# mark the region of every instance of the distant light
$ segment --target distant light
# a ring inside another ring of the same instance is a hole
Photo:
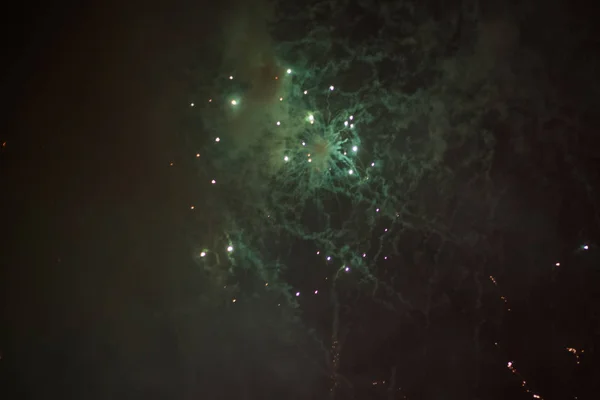
[[[558,267],[560,266],[560,262],[558,262],[554,265]]]
[[[326,259],[328,260],[326,261],[330,261],[331,259],[331,258],[329,255]]]
[[[306,89],[303,93],[306,95],[308,92]]]
[[[353,146],[352,149],[354,152],[357,152],[358,148],[357,146]]]
[[[309,121],[314,121],[314,117],[311,113],[308,118],[309,118]]]
[[[314,294],[318,294],[318,290],[316,290],[315,289]]]
[[[200,253],[200,257],[205,257],[206,255],[206,251],[205,253],[204,251]]]
[[[296,297],[300,296],[300,292],[296,292]]]
[[[279,122],[278,120],[276,123],[277,126],[280,126],[281,124],[280,120]]]
[[[215,140],[215,142],[220,142],[220,138],[218,137],[216,137]]]
[[[350,270],[350,268],[349,267],[345,267],[345,272],[349,272]]]
[[[351,120],[353,120],[353,115],[352,115],[348,118]]]
[[[363,253],[362,256],[363,258],[366,257],[366,253]]]
[[[374,167],[375,165],[374,161],[372,164],[371,162],[371,166]]]
[[[199,158],[200,157],[200,153],[197,153],[196,156],[196,158]]]
[[[291,69],[287,69],[286,73],[287,71],[287,74],[291,74],[292,70]]]
[[[233,105],[237,105],[237,101],[236,100],[232,100],[231,103]]]
[[[190,209],[193,210],[195,209],[195,206],[191,206]]]
[[[289,157],[288,156],[284,156],[284,160],[285,162],[289,161]]]
[[[354,128],[354,124],[350,124],[350,127],[351,129]]]
[[[211,182],[212,184],[216,184],[216,180],[212,180]]]
[[[232,302],[235,303],[237,301],[234,297],[234,299],[232,299]]]
[[[303,140],[302,145],[302,146],[306,146],[306,144]]]
[[[228,252],[231,252],[235,249],[231,246],[228,246],[227,249]]]
[[[351,169],[347,172],[351,175],[353,174],[353,170]]]
[[[379,212],[381,210],[378,208],[377,207],[376,212]]]
[[[334,90],[334,86],[333,85],[329,87],[330,91],[333,91]]]
[[[347,126],[348,126],[348,121],[344,121],[344,125]]]
[[[212,102],[212,99],[209,99],[209,103]]]
[[[311,163],[312,161],[311,157],[310,159],[309,157],[308,162]]]
[[[229,79],[232,80],[233,80],[233,76],[230,76]]]
[[[191,105],[189,106],[194,107],[194,103],[193,102],[189,104]]]
[[[283,97],[279,97],[281,98],[278,100],[283,101]]]
[[[590,249],[589,248],[588,245],[583,245],[583,249],[586,250]]]

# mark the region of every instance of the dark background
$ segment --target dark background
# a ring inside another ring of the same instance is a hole
[[[2,128],[0,141],[7,141],[0,155],[2,206],[1,290],[3,303],[0,331],[0,397],[14,399],[59,396],[66,398],[233,398],[227,390],[217,390],[228,385],[228,360],[244,363],[246,374],[266,375],[259,382],[271,382],[272,367],[259,367],[260,361],[266,364],[263,348],[223,359],[219,351],[237,329],[232,315],[228,331],[211,332],[211,314],[197,315],[183,323],[173,320],[171,310],[193,307],[193,300],[202,287],[188,247],[187,212],[193,184],[191,176],[172,174],[167,166],[181,149],[181,139],[177,134],[181,105],[187,103],[186,81],[174,71],[188,61],[188,50],[198,42],[210,41],[217,7],[198,2],[163,4],[133,1],[121,6],[120,2],[33,4],[4,14],[2,41],[4,57],[2,80]],[[577,248],[585,239],[592,243],[599,230],[591,215],[586,226],[581,225],[585,194],[565,185],[564,193],[570,192],[554,222],[563,236],[555,244],[564,258],[578,267],[564,276],[561,289],[546,281],[521,291],[518,280],[511,281],[519,300],[537,312],[517,316],[516,326],[526,327],[532,343],[554,344],[545,328],[535,333],[535,317],[544,326],[543,306],[561,296],[552,310],[571,315],[574,324],[593,317],[581,308],[598,301],[593,285],[598,282],[598,265],[592,260],[581,261]],[[527,357],[539,367],[529,371],[553,398],[570,398],[574,382],[587,382],[581,398],[594,398],[598,369],[588,362],[574,381],[560,382],[563,372],[544,371],[573,361],[566,351],[563,357],[535,350]],[[597,327],[591,322],[579,327],[590,360],[596,359]],[[366,356],[356,352],[364,367],[355,374],[371,377],[364,358],[385,358],[395,346],[390,342]],[[519,392],[519,382],[511,379],[504,363],[496,361],[499,386],[516,387],[507,397]],[[209,394],[190,371],[201,371],[213,381]],[[303,379],[313,379],[309,373],[294,377],[286,389],[299,393]],[[507,255],[507,262],[538,255],[527,254],[526,246],[520,246],[521,253]],[[202,353],[206,359],[202,367],[190,367],[192,355]],[[529,349],[521,342],[511,347],[516,355]],[[420,385],[428,385],[428,376],[412,377]],[[579,15],[584,19],[589,9],[582,4]],[[597,144],[590,132],[587,148]],[[546,199],[529,198],[528,202],[542,204]],[[278,371],[285,371],[284,364],[273,362]],[[279,380],[285,396],[286,380]],[[509,337],[522,335],[512,329]],[[213,342],[217,334],[223,342]],[[532,295],[524,300],[523,291]],[[290,375],[298,372],[289,366]]]
[[[135,392],[149,393],[149,386],[177,386],[176,369],[159,367],[174,357],[169,327],[161,322],[148,323],[163,307],[175,303],[191,263],[181,227],[187,186],[169,177],[167,168],[176,138],[174,107],[184,101],[178,83],[170,79],[170,67],[176,63],[184,40],[199,40],[184,29],[197,29],[186,14],[197,7],[190,4],[163,5],[150,2],[65,2],[52,4],[28,4],[26,8],[3,14],[3,118],[2,140],[8,142],[2,154],[2,295],[3,303],[0,364],[3,398],[32,398],[62,394],[74,398],[134,397]],[[194,17],[199,26],[212,18],[197,12]],[[112,388],[120,393],[105,393]]]

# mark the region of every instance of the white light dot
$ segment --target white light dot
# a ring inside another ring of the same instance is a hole
[[[232,246],[228,246],[227,249],[228,252],[232,252],[233,251],[233,247]]]
[[[207,100],[210,102],[208,103],[212,102],[212,99]]]
[[[278,100],[283,101],[283,97],[279,97],[281,98]]]
[[[232,302],[235,303],[237,301],[234,297],[234,299],[232,299]]]
[[[206,255],[206,251],[205,253],[204,251],[200,253],[200,257],[205,257]]]
[[[220,142],[220,138],[218,137],[216,137],[215,140],[215,142]]]
[[[189,104],[191,105],[189,106],[194,107],[194,103],[193,102]]]
[[[358,148],[357,146],[353,146],[352,149],[354,152],[357,152]]]
[[[311,157],[310,159],[309,157],[308,162],[311,163],[312,161]]]
[[[306,89],[303,93],[306,95],[308,92]]]
[[[196,156],[196,158],[199,158],[200,157],[200,153],[197,153]]]
[[[379,212],[381,210],[378,208],[377,207],[376,212]]]
[[[277,120],[276,125],[280,126],[282,124],[280,123],[282,122],[278,121]]]
[[[287,161],[285,162],[289,161],[289,157],[288,156],[284,156],[284,161]]]
[[[292,70],[291,69],[287,69],[286,73],[287,71],[287,74],[291,74]]]
[[[348,118],[351,120],[353,120],[353,115],[352,115]]]
[[[326,259],[328,260],[326,261],[330,261],[331,259],[331,258],[329,255]]]
[[[350,128],[354,128],[354,124],[350,124]]]
[[[195,206],[191,206],[190,209],[193,210],[195,209]]]
[[[348,126],[348,121],[344,121],[344,125],[347,126]]]
[[[306,146],[306,143],[304,142],[302,142],[302,146]]]
[[[353,174],[353,170],[351,169],[347,172],[351,175]]]
[[[320,253],[320,251],[317,251],[316,254],[319,255]]]
[[[374,161],[372,164],[371,162],[371,166],[374,167],[375,165]]]
[[[334,90],[334,86],[333,85],[329,87],[330,91],[333,91]]]
[[[311,113],[308,118],[309,118],[310,121],[314,121],[314,117]]]
[[[345,272],[349,272],[350,270],[350,268],[349,267],[345,267]]]
[[[233,76],[230,76],[229,79],[232,80],[233,80]]]
[[[212,184],[216,184],[216,180],[212,180],[211,182]]]
[[[558,267],[560,266],[560,262],[558,262],[554,265]]]
[[[363,258],[366,257],[366,253],[363,253],[362,256]]]
[[[318,294],[318,290],[316,290],[315,289],[314,294]]]
[[[588,245],[584,245],[583,248],[584,250],[588,250],[589,249]]]
[[[233,105],[237,105],[237,101],[236,100],[232,100],[231,103]]]
[[[296,297],[300,296],[300,292],[296,292]]]

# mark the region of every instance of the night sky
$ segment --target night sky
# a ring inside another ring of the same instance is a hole
[[[600,396],[600,239],[599,38],[592,16],[595,10],[583,2],[385,1],[308,1],[304,4],[233,0],[211,3],[177,0],[30,5],[5,17],[1,41],[4,49],[0,175],[1,244],[0,251],[0,398],[12,399],[62,398],[67,399],[592,399]]]

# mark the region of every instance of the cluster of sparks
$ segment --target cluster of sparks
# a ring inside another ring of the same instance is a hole
[[[571,353],[576,357],[576,362],[579,366],[581,360],[580,359],[580,354],[584,353],[584,350],[578,350],[574,348],[570,347],[567,347],[566,350]]]
[[[340,159],[346,161],[345,166],[347,167],[343,172],[349,176],[361,174],[359,169],[349,157],[349,155],[357,155],[359,151],[359,147],[356,143],[345,147],[346,141],[340,141],[337,145],[331,146],[331,143],[335,143],[335,139],[328,138],[322,135],[308,135],[312,139],[312,143],[307,139],[301,140],[299,144],[302,156],[309,163],[315,164],[313,166],[319,173],[326,169],[331,172],[332,165],[323,165],[323,161],[315,162],[315,159],[328,159],[322,153],[334,152],[339,154]],[[355,128],[356,120],[354,114],[349,114],[341,124],[345,128],[352,130]],[[315,113],[309,112],[305,118],[305,122],[310,126],[315,124],[316,120]],[[231,98],[227,100],[232,107],[237,107],[241,105],[243,99],[237,98]],[[282,160],[286,163],[292,162],[294,158],[290,152],[286,151],[282,156]],[[347,273],[351,272],[351,268],[344,262],[338,270]],[[209,249],[203,249],[199,254],[200,258],[204,258],[209,254]],[[215,144],[224,145],[221,137],[217,136],[213,138]],[[332,260],[332,256],[325,256],[324,260],[327,264],[331,264]],[[230,244],[226,249],[227,253],[233,253],[233,246]],[[318,286],[309,292],[315,295],[319,294]],[[372,168],[376,166],[376,161],[371,161],[367,166]],[[210,185],[216,185],[218,181],[217,179],[210,179]],[[327,89],[332,93],[336,88],[331,84]],[[301,291],[292,292],[296,297],[300,297]],[[294,72],[288,68],[285,74],[290,75]],[[282,126],[282,121],[276,121],[275,126]],[[197,103],[191,102],[189,107],[195,107]],[[302,90],[303,95],[308,95],[308,90]],[[208,98],[207,103],[213,103],[213,98]],[[229,80],[234,80],[234,76],[229,74]],[[200,153],[195,153],[195,158],[200,158]],[[390,256],[383,256],[383,260],[388,260]],[[190,210],[196,210],[195,206],[191,205]],[[374,213],[379,213],[380,209],[376,208]],[[285,97],[279,97],[279,101],[283,101]],[[362,258],[366,258],[366,253],[362,253]],[[170,167],[174,166],[174,162],[170,162]],[[388,232],[388,228],[385,228],[383,233]],[[325,282],[329,277],[324,277]],[[264,286],[269,286],[267,281]],[[238,302],[234,298],[233,303]],[[267,214],[267,218],[272,217]],[[317,251],[318,256],[321,251]]]
[[[507,368],[515,375],[521,380],[521,386],[525,391],[526,393],[531,394],[533,399],[541,399],[543,400],[543,397],[529,388],[526,381],[516,368],[513,361],[509,361],[507,364]]]
[[[349,112],[343,121],[339,121],[339,126],[334,125],[330,126],[324,122],[317,119],[319,114],[314,112],[307,112],[304,120],[307,125],[307,130],[298,138],[297,147],[293,146],[283,150],[279,157],[285,164],[292,164],[293,166],[284,170],[287,179],[292,179],[298,182],[307,181],[305,191],[323,187],[343,176],[363,177],[363,172],[357,165],[352,157],[358,155],[360,147],[357,134],[343,135],[344,130],[353,131],[356,125],[356,117]],[[243,102],[240,97],[227,99],[231,107],[235,109],[241,106]],[[277,127],[284,128],[286,124],[280,120],[276,120],[272,123]],[[376,166],[375,159],[367,164],[367,168],[372,168]],[[302,167],[298,162],[312,164],[311,168]],[[218,136],[213,139],[216,144],[221,143],[222,139]],[[216,184],[219,178],[215,177],[210,180],[211,184]],[[336,88],[332,84],[328,88],[328,92],[333,92]],[[318,122],[319,126],[317,130],[309,128]],[[292,70],[288,68],[286,72],[288,76],[292,74]],[[195,107],[197,103],[191,102],[189,107]],[[307,95],[309,90],[304,90],[302,95]],[[285,97],[281,96],[278,101],[283,102]],[[207,103],[213,103],[213,98],[209,98]],[[234,76],[230,75],[228,80],[233,80]],[[369,177],[364,177],[365,182]],[[276,75],[275,79],[280,79]]]
[[[515,375],[521,380],[521,386],[525,391],[526,393],[531,394],[533,399],[543,399],[540,394],[536,393],[528,386],[527,382],[524,378],[515,367],[514,361],[508,361],[507,364],[507,368]],[[566,347],[567,351],[575,356],[576,360],[576,364],[579,365],[581,360],[580,355],[584,353],[584,350],[580,350],[570,347]],[[508,300],[504,295],[500,295],[500,298],[507,307],[507,311],[511,311]],[[499,287],[498,283],[495,277],[490,275],[489,278],[495,287]],[[589,244],[583,244],[578,248],[585,251],[589,250]],[[556,267],[560,267],[561,263],[557,261],[554,265]],[[498,347],[498,342],[496,342],[494,346]]]
[[[321,135],[311,137],[312,143],[305,139],[300,141],[299,146],[302,156],[307,163],[311,163],[313,168],[321,172],[326,169],[331,172],[332,165],[322,162],[315,162],[315,157],[328,158],[322,155],[332,151],[339,154],[345,168],[345,175],[361,175],[361,173],[349,156],[358,154],[359,146],[355,144],[348,146],[346,141],[342,141],[329,148],[330,143],[336,141],[328,139]],[[507,363],[508,369],[521,380],[521,387],[535,399],[543,399],[540,395],[532,390],[516,368],[513,360]],[[339,344],[337,340],[333,340],[331,346],[332,361],[335,372],[339,365]],[[281,157],[285,164],[299,161],[297,153],[287,149]],[[343,128],[354,129],[356,123],[354,115],[350,114],[343,122]],[[585,352],[568,346],[566,350],[575,356],[577,364],[580,364],[580,355]],[[340,272],[349,273],[353,270],[347,263],[340,263],[335,279]],[[309,127],[314,125],[316,121],[315,113],[307,113],[305,120]],[[326,265],[331,265],[334,261],[331,255],[323,255],[317,250],[316,255],[322,256]],[[238,98],[231,98],[227,100],[233,108],[240,106],[242,99]],[[233,243],[229,243],[223,250],[231,257],[234,250]],[[508,300],[503,294],[499,296],[509,313],[511,309]],[[205,259],[209,253],[210,249],[203,249],[199,254],[200,259]],[[490,274],[489,278],[495,287],[499,287],[497,279]],[[318,296],[320,288],[316,287],[307,292]],[[301,290],[293,289],[292,295],[297,298],[301,296]],[[385,385],[386,381],[372,381],[373,386]],[[215,144],[223,145],[221,138],[217,136],[213,139]],[[584,251],[589,249],[589,244],[584,244],[579,248]],[[278,120],[273,124],[278,127],[282,127],[282,122]],[[212,186],[218,183],[215,176],[210,182]],[[332,93],[336,89],[332,84],[328,89]],[[232,297],[231,303],[237,303],[239,299]],[[368,254],[362,253],[358,258],[366,258]],[[287,69],[287,75],[292,74],[292,69]],[[370,167],[375,167],[375,162],[368,163]],[[554,267],[560,267],[561,263],[557,261]],[[195,158],[200,158],[200,153],[195,153]],[[307,95],[309,90],[304,90],[302,94]],[[214,99],[210,98],[206,102],[212,103]],[[189,107],[195,107],[195,103],[191,102]],[[325,276],[322,282],[326,282],[329,278]],[[269,282],[265,282],[264,286],[269,288]],[[195,206],[191,205],[190,209],[195,211]],[[380,209],[376,208],[374,213],[379,213]],[[279,97],[279,101],[284,101],[284,97]],[[387,260],[390,256],[384,256],[383,260]],[[234,76],[230,74],[229,79],[233,80]],[[384,228],[384,233],[388,232],[388,228]],[[170,162],[169,166],[173,167],[174,163]],[[339,169],[333,173],[340,173]],[[276,305],[281,307],[281,302]],[[335,382],[335,376],[331,377]],[[2,146],[6,145],[5,141]]]

